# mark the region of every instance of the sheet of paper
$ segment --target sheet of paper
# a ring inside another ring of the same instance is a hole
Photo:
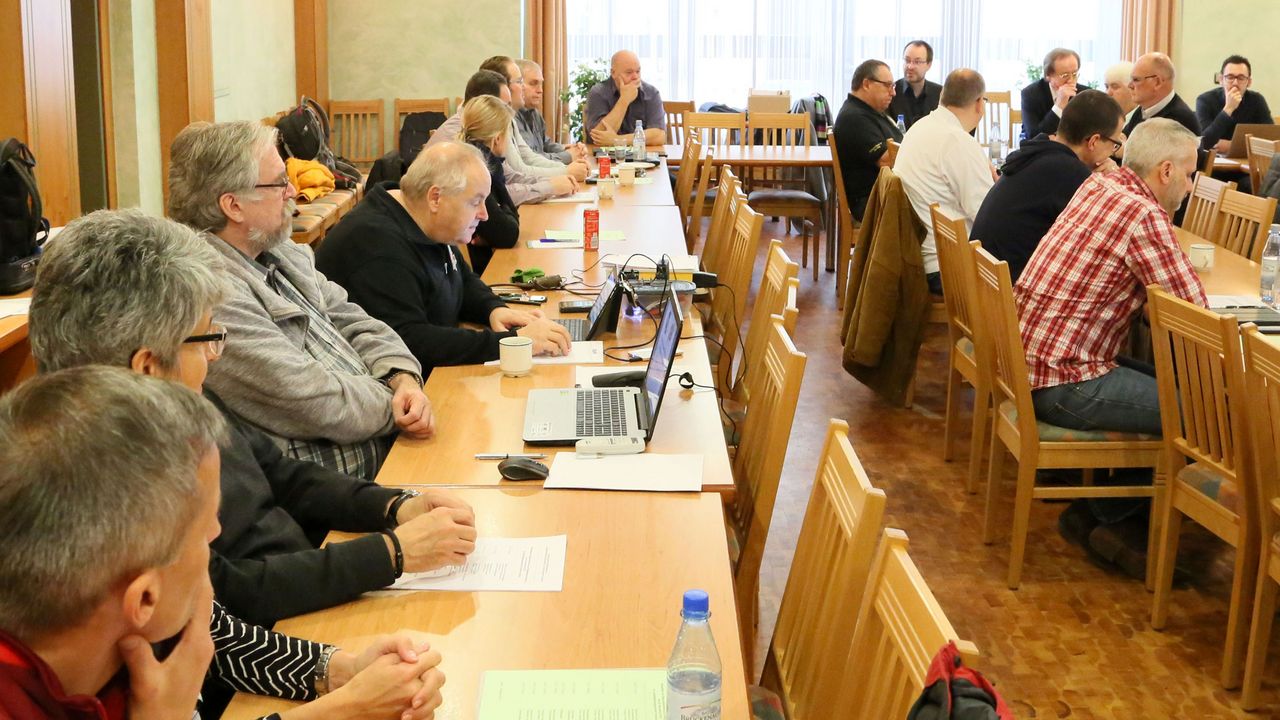
[[[634,179],[634,185],[650,185],[654,181],[652,177],[639,177]]]
[[[656,257],[652,260],[648,257],[628,254],[624,251],[620,253],[610,253],[601,258],[601,265],[608,267],[616,267],[624,262],[629,269],[646,270],[654,270]],[[690,255],[672,255],[670,263],[677,272],[693,272],[697,270],[698,262],[697,257]]]
[[[594,189],[587,189],[567,196],[545,199],[538,204],[558,204],[591,203],[596,201],[597,197],[596,193]]]
[[[543,237],[549,240],[558,241],[577,241],[581,242],[583,238],[583,231],[579,229],[572,230],[548,229],[544,231]],[[624,234],[618,230],[600,230],[600,238],[602,242],[614,242],[626,240]]]
[[[711,380],[709,368],[696,369],[691,366],[677,362],[672,365],[671,372],[675,374],[689,372],[696,384],[692,390],[696,393],[707,393],[714,392],[714,384]],[[619,370],[617,366],[578,366],[575,370],[575,385],[582,387],[592,387],[592,379],[597,375],[626,371]],[[680,390],[677,378],[672,378],[668,387]],[[638,363],[630,369],[643,370],[643,366]],[[632,350],[633,355],[639,350]],[[681,356],[678,350],[677,357]],[[647,353],[644,359],[647,360]]]
[[[549,475],[544,484],[544,489],[585,489],[678,492],[698,492],[702,490],[703,456],[698,454],[660,454],[648,453],[605,456],[587,459],[578,458],[575,452],[560,452],[555,455]]]
[[[405,573],[389,588],[396,590],[483,591],[549,591],[558,592],[562,590],[567,544],[567,535],[541,537],[511,538],[479,537],[475,549],[463,565],[447,567],[424,573]]]
[[[29,308],[31,300],[28,296],[27,298],[16,298],[0,300],[0,317],[4,317],[16,315],[25,315],[29,313]]]
[[[532,361],[534,365],[579,364],[599,364],[605,361],[603,341],[577,341],[572,343],[570,353],[562,356],[535,356]],[[485,363],[486,366],[498,366],[501,361],[493,360]]]
[[[648,720],[666,720],[666,671],[662,668],[632,669],[546,670],[490,670],[483,673],[477,720]]]
[[[1219,309],[1240,308],[1266,307],[1258,295],[1207,295],[1209,308],[1215,310]]]

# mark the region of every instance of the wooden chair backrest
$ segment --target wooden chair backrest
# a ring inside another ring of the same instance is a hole
[[[694,255],[701,233],[708,189],[713,181],[718,184],[713,164],[715,152],[713,148],[706,148],[697,171],[696,188],[693,193],[688,223],[686,227],[686,246],[689,253]],[[730,170],[729,176],[733,177]]]
[[[702,145],[699,138],[691,137],[683,146],[683,151],[680,165],[677,173],[674,191],[676,205],[681,214],[682,228],[687,239],[690,218],[692,195],[695,180],[698,174],[702,151]]]
[[[1007,262],[996,260],[974,240],[970,246],[973,251],[975,287],[974,296],[978,310],[975,321],[983,329],[974,339],[980,372],[991,373],[987,386],[993,389],[993,408],[999,408],[1002,402],[1010,399],[1016,406],[1018,431],[1024,437],[1038,437],[1035,415],[1031,400],[1029,373],[1019,331],[1018,315]]]
[[[1253,326],[1249,324],[1243,331],[1243,358],[1248,407],[1247,416],[1249,429],[1252,469],[1258,485],[1260,536],[1267,543],[1280,529],[1280,519],[1277,515],[1277,501],[1280,497],[1280,346],[1269,340]]]
[[[1209,241],[1256,262],[1260,261],[1270,226],[1273,222],[1277,199],[1255,196],[1229,189],[1223,194],[1215,230]]]
[[[978,137],[979,143],[988,144],[993,141],[993,126],[1000,125],[1001,139],[1007,140],[1007,133],[1010,127],[1011,91],[990,91],[985,94],[987,100],[983,119],[979,126]]]
[[[1235,190],[1237,186],[1235,182],[1227,182],[1215,179],[1204,173],[1199,173],[1192,189],[1182,224],[1183,229],[1205,239],[1212,237],[1222,197],[1228,189]]]
[[[685,114],[684,121],[686,136],[697,134],[702,139],[704,146],[716,148],[722,152],[727,148],[735,145],[741,147],[745,146],[747,134],[746,129],[746,113],[693,112]]]
[[[845,686],[843,695],[827,716],[851,718],[905,718],[911,706],[923,690],[928,669],[934,655],[950,641],[954,641],[966,665],[977,665],[978,651],[972,643],[960,639],[907,551],[908,541],[906,533],[890,527],[884,531],[863,596],[850,651],[844,670]]]
[[[1022,116],[1022,111],[1019,109],[1011,109],[1009,113],[1009,146],[1010,150],[1016,149],[1020,145],[1021,127],[1023,123]],[[1014,130],[1016,125],[1017,131]]]
[[[383,154],[382,100],[331,100],[330,105],[331,138],[334,153],[356,164],[371,164]]]
[[[687,136],[685,129],[685,114],[695,112],[695,105],[693,101],[663,101],[667,142],[671,144],[679,144],[684,143]]]
[[[730,365],[732,372],[716,374],[721,377],[726,376],[733,379],[729,390],[731,395],[745,404],[750,400],[750,380],[758,371],[768,337],[769,318],[775,315],[784,319],[784,327],[790,334],[794,329],[795,317],[793,313],[788,327],[787,308],[792,281],[798,282],[799,265],[788,257],[780,240],[770,240],[762,277],[751,310],[751,319],[747,335],[743,342],[743,355],[745,366],[742,372]]]
[[[1277,150],[1277,141],[1264,138],[1255,137],[1251,134],[1246,134],[1246,153],[1251,183],[1252,193],[1257,194],[1270,163]]]
[[[848,237],[852,238],[854,225],[849,198],[846,191],[840,159],[834,129],[828,129],[828,144],[832,158],[832,166],[834,181],[835,198],[838,200],[840,229],[841,233],[848,233]]]
[[[735,570],[735,584],[739,589],[756,587],[765,544],[773,513],[781,472],[787,449],[807,357],[797,350],[783,327],[781,318],[770,318],[767,342],[755,384],[751,408],[741,427],[740,441],[733,460],[733,471],[736,493],[730,512],[740,542],[741,554]]]
[[[755,112],[748,116],[748,136],[750,144],[757,144],[763,147],[785,147],[812,146],[814,133],[809,113],[785,113]],[[765,184],[783,187],[804,188],[805,178],[803,169],[783,167],[754,167],[753,178]]]
[[[1224,316],[1180,299],[1162,290],[1159,285],[1150,285],[1147,290],[1151,339],[1155,360],[1163,439],[1166,447],[1168,476],[1173,477],[1189,462],[1198,462],[1235,483],[1239,492],[1239,517],[1248,518],[1256,504],[1256,488],[1251,487],[1245,419],[1247,411],[1243,359],[1238,325],[1232,316]]]
[[[972,340],[974,331],[973,264],[964,220],[951,218],[942,213],[936,203],[931,206],[931,213],[951,340],[953,344],[962,337]]]
[[[717,273],[719,283],[725,286],[716,288],[712,296],[711,313],[711,329],[718,334],[723,348],[720,362],[731,363],[739,348],[742,325],[746,318],[746,300],[749,292],[763,224],[763,216],[751,208],[746,200],[746,195],[739,190],[735,200],[736,210],[727,234],[728,240],[723,249],[722,271]]]
[[[409,99],[395,98],[393,106],[396,119],[395,127],[397,131],[403,123],[404,117],[408,114],[419,112],[439,112],[448,117],[452,114],[450,98],[445,97],[439,98],[417,99]]]
[[[885,503],[884,491],[873,487],[849,441],[847,423],[832,418],[829,425],[766,660],[761,684],[777,693],[789,720],[827,718],[847,680],[843,663],[853,639],[855,624],[882,526]]]
[[[885,153],[885,159],[888,167],[893,168],[896,162],[896,158],[902,145],[897,141],[890,139]]]
[[[713,207],[706,241],[703,246],[701,258],[702,265],[705,270],[719,275],[724,271],[723,260],[729,240],[729,231],[732,226],[739,202],[745,203],[745,195],[742,191],[740,182],[729,166],[723,166],[720,171],[716,197]]]

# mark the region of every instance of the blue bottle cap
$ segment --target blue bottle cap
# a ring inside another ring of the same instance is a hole
[[[687,619],[706,619],[709,614],[709,596],[706,591],[697,589],[685,591],[683,598],[683,603],[682,616]]]

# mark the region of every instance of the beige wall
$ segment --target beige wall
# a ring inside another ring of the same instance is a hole
[[[147,212],[158,215],[163,213],[163,179],[161,169],[156,41],[155,0],[118,0],[111,4],[110,28],[112,61],[112,84],[118,200],[119,207],[140,207]]]
[[[211,4],[212,48],[215,120],[220,121],[257,120],[296,105],[293,12],[293,0],[217,0]]]
[[[1213,86],[1213,78],[1225,57],[1231,54],[1240,54],[1248,57],[1253,67],[1253,89],[1265,95],[1274,114],[1280,114],[1280,45],[1276,42],[1274,29],[1280,26],[1280,3],[1275,0],[1181,0],[1182,14],[1175,43],[1173,58],[1178,70],[1177,91],[1193,109],[1196,96]]]
[[[396,146],[391,129],[393,98],[461,97],[468,78],[485,58],[499,54],[517,56],[521,53],[522,33],[521,17],[523,2],[515,0],[378,0],[377,5],[347,0],[329,0],[329,73],[331,98],[340,100],[385,99],[384,125],[387,129],[387,149]]]

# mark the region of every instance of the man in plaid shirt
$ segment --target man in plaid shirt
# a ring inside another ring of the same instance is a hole
[[[1084,182],[1037,248],[1014,289],[1037,419],[1064,428],[1158,434],[1162,433],[1154,370],[1118,354],[1134,319],[1146,300],[1146,286],[1154,283],[1188,302],[1208,305],[1201,282],[1179,245],[1170,219],[1190,190],[1196,167],[1197,137],[1173,120],[1154,118],[1138,126],[1126,146],[1123,168],[1110,173],[1093,175]],[[1145,503],[1129,498],[1076,502],[1063,516],[1090,510],[1095,522],[1114,523],[1134,515]]]

